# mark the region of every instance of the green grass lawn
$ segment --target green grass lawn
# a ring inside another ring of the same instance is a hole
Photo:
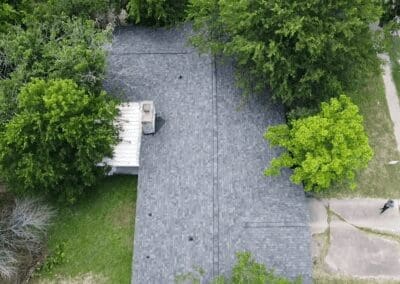
[[[123,176],[107,177],[90,195],[72,207],[68,206],[58,208],[58,214],[49,235],[48,245],[50,253],[56,251],[61,244],[64,255],[63,260],[60,264],[55,264],[53,268],[39,272],[34,282],[46,282],[50,280],[55,282],[64,281],[68,283],[130,283],[133,247],[133,240],[137,181],[137,177]]]
[[[374,151],[374,156],[367,168],[359,173],[357,179],[357,188],[353,191],[344,186],[334,186],[329,190],[322,194],[318,194],[322,197],[336,197],[340,198],[349,197],[371,197],[394,198],[400,198],[400,165],[392,166],[387,164],[390,160],[399,160],[399,154],[396,149],[396,144],[393,132],[393,125],[389,113],[385,96],[382,76],[378,75],[373,75],[367,82],[357,93],[350,95],[354,103],[358,105],[361,113],[364,117],[364,123],[369,139],[370,144]]]

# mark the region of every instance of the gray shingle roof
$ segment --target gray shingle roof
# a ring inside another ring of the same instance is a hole
[[[110,90],[122,91],[128,100],[154,100],[157,113],[166,122],[154,136],[143,136],[141,151],[134,247],[133,283],[173,283],[176,275],[190,271],[195,267],[201,267],[206,273],[204,280],[208,281],[213,275],[230,272],[237,251],[250,250],[256,259],[281,274],[291,277],[303,275],[306,284],[311,281],[310,233],[308,226],[308,213],[302,188],[293,185],[289,182],[287,170],[281,177],[268,178],[263,176],[263,170],[278,153],[278,149],[271,149],[262,136],[267,126],[283,122],[282,109],[271,101],[268,95],[244,100],[235,86],[232,64],[217,62],[207,55],[200,55],[192,48],[188,46],[186,37],[190,29],[186,26],[171,30],[136,27],[122,28],[116,31],[111,49],[106,87]]]

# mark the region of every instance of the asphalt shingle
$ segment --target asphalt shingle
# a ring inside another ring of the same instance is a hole
[[[153,100],[158,114],[165,122],[155,135],[143,137],[141,150],[134,248],[133,283],[173,283],[176,276],[199,267],[205,271],[204,284],[216,275],[228,273],[233,265],[236,251],[250,250],[257,260],[276,270],[280,274],[293,278],[302,274],[305,283],[311,282],[311,265],[309,219],[306,202],[302,188],[295,186],[289,182],[289,171],[285,171],[281,177],[268,178],[263,175],[263,170],[274,156],[279,155],[279,150],[271,149],[262,136],[267,126],[283,122],[283,113],[281,107],[273,103],[268,95],[243,98],[235,85],[232,63],[215,60],[208,55],[200,55],[186,43],[191,28],[185,26],[174,29],[154,29],[139,27],[120,28],[116,31],[110,51],[106,88],[132,101]]]

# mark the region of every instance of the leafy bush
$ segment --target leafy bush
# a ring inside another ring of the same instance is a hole
[[[270,127],[265,134],[265,138],[269,140],[272,146],[282,146],[285,150],[279,157],[272,160],[270,167],[265,171],[265,175],[277,175],[282,167],[293,168],[294,170],[291,180],[297,184],[303,183],[306,190],[320,191],[329,188],[333,182],[348,182],[351,188],[355,187],[354,179],[357,170],[365,168],[372,157],[373,152],[368,143],[368,139],[363,126],[363,119],[357,108],[346,95],[342,95],[338,98],[332,98],[329,103],[322,103],[322,109],[320,113],[309,117],[291,121],[288,126],[286,124]]]
[[[376,55],[377,47],[372,37],[369,24],[378,21],[381,11],[379,2],[367,0],[355,1],[342,0],[327,3],[305,0],[293,1],[279,0],[267,1],[257,0],[253,1],[243,0],[190,0],[188,14],[199,34],[193,38],[193,43],[202,49],[231,56],[236,60],[238,83],[247,93],[251,91],[261,92],[267,87],[271,88],[275,97],[280,99],[289,107],[304,107],[315,106],[328,98],[339,95],[344,90],[349,90],[368,73],[367,70],[379,71],[379,63]]]
[[[109,30],[101,31],[95,28],[93,20],[72,19],[62,16],[50,22],[32,22],[25,28],[18,26],[14,26],[12,32],[6,34],[2,34],[0,38],[0,50],[7,62],[8,67],[1,75],[2,78],[10,78],[13,72],[22,74],[20,80],[27,81],[32,77],[41,78],[54,78],[73,79],[82,86],[91,89],[101,89],[101,83],[105,69],[105,53],[103,46],[109,34]]]
[[[73,19],[64,16],[60,16],[49,22],[30,21],[26,27],[16,26],[11,27],[9,33],[0,34],[0,57],[2,66],[0,65],[0,107],[0,130],[4,127],[5,123],[11,119],[16,111],[16,98],[23,85],[30,81],[33,77],[37,78],[52,79],[60,78],[65,79],[72,79],[81,86],[92,92],[100,92],[105,71],[106,56],[103,46],[109,36],[109,30],[99,31],[91,20]]]
[[[52,8],[51,13],[54,15],[63,13],[69,16],[77,16],[85,18],[95,18],[97,15],[106,13],[110,7],[111,2],[115,2],[116,1],[102,0],[80,0],[76,1],[66,0],[48,0],[46,4],[47,6]]]
[[[251,256],[251,254],[247,252],[237,254],[237,262],[233,269],[232,274],[232,279],[233,283],[252,283],[256,284],[259,283],[282,284],[297,283],[301,283],[300,277],[296,281],[291,281],[283,277],[278,276],[271,270],[267,270],[264,264],[257,263]]]
[[[141,23],[149,25],[170,25],[185,20],[188,0],[72,0],[9,0],[2,11],[0,4],[0,19],[4,19],[9,22],[14,21],[15,17],[13,11],[20,12],[25,15],[25,22],[34,21],[51,21],[54,16],[59,16],[78,17],[82,19],[90,19],[96,22],[98,26],[103,27],[110,23],[121,23],[121,16],[128,11],[130,21],[137,24]],[[2,26],[0,23],[0,31]]]
[[[141,22],[150,25],[169,25],[184,20],[185,16],[185,9],[187,4],[187,0],[129,0],[127,7],[129,14],[135,23],[139,23]]]
[[[217,284],[226,284],[230,283],[235,284],[249,283],[256,284],[280,284],[301,283],[300,279],[294,280],[296,281],[291,281],[283,277],[278,276],[271,270],[267,270],[264,264],[257,263],[252,257],[249,252],[243,252],[241,253],[237,253],[237,260],[235,265],[232,270],[232,274],[230,279],[226,279],[225,277],[219,277],[212,283]]]
[[[47,256],[45,261],[41,266],[37,267],[36,272],[38,274],[40,274],[40,272],[49,272],[56,266],[62,264],[65,260],[65,252],[64,250],[65,246],[65,242],[60,242],[54,249],[51,253],[51,254]]]
[[[106,56],[104,45],[110,34],[110,29],[100,30],[94,21],[87,19],[95,9],[108,5],[112,2],[102,0],[90,1],[82,0],[70,1],[39,0],[35,1],[9,1],[4,13],[0,13],[0,17],[6,17],[11,24],[7,25],[7,32],[0,33],[0,158],[0,167],[5,169],[1,174],[16,192],[39,191],[60,195],[71,201],[85,188],[93,184],[97,176],[104,174],[104,169],[97,169],[94,165],[88,166],[91,162],[98,161],[101,154],[109,153],[116,134],[114,127],[105,121],[116,113],[113,104],[102,91],[102,83],[105,71]],[[100,122],[97,130],[93,130],[93,121],[97,118]],[[54,110],[61,105],[65,108],[65,113]],[[83,146],[77,144],[80,139],[86,139]],[[42,137],[41,141],[34,139],[33,134]],[[12,164],[4,167],[5,160],[9,160]],[[55,163],[59,157],[61,162],[57,167]],[[19,16],[15,19],[13,11]],[[19,135],[12,131],[21,131]],[[99,141],[90,141],[97,137]],[[57,133],[62,130],[70,132]],[[74,18],[75,14],[82,18]],[[67,4],[61,9],[62,3]],[[74,166],[76,171],[70,171]]]
[[[10,4],[6,3],[1,3],[0,6],[0,32],[7,32],[8,29],[10,25],[14,23],[18,16],[16,11],[15,10]]]
[[[110,19],[106,20],[103,18],[117,18],[122,10],[127,10],[129,13],[129,19],[136,24],[141,23],[149,25],[171,25],[184,20],[186,15],[185,10],[188,0],[76,0],[72,1],[68,0],[47,0],[38,5],[37,4],[32,7],[35,11],[35,16],[40,18],[63,14],[71,17],[76,16],[81,18],[94,20],[99,24],[104,26],[104,22],[110,23]]]
[[[71,80],[64,80],[60,79],[47,81],[36,79],[22,88],[18,98],[18,112],[5,127],[4,132],[0,134],[0,172],[2,177],[11,187],[15,192],[38,192],[52,194],[72,202],[87,188],[95,184],[98,177],[106,174],[106,169],[96,166],[104,157],[112,155],[112,146],[117,140],[117,130],[112,123],[117,113],[116,105],[113,101],[109,101],[104,92],[95,95],[79,87]]]
[[[40,253],[43,248],[43,242],[52,217],[54,216],[54,211],[49,207],[34,199],[16,199],[14,205],[3,210],[0,215],[0,279],[7,280],[13,279],[21,274],[20,268],[23,267],[25,269],[33,264],[33,259]]]
[[[381,0],[383,8],[383,13],[380,20],[380,24],[383,25],[395,19],[400,16],[400,5],[399,1],[395,0]]]

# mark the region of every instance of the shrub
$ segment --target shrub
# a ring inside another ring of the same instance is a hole
[[[52,194],[72,203],[85,189],[94,185],[98,178],[106,173],[106,169],[96,166],[104,157],[112,155],[112,146],[117,140],[117,130],[112,123],[117,113],[115,102],[108,100],[104,92],[94,95],[79,87],[71,80],[54,80],[46,81],[36,78],[22,89],[18,97],[18,112],[5,127],[5,132],[0,134],[0,172],[5,182],[9,184],[12,190],[23,193],[30,192],[39,192],[45,194]]]
[[[265,138],[269,140],[272,146],[282,146],[285,150],[279,157],[272,160],[270,167],[265,171],[265,175],[276,175],[280,173],[280,169],[284,167],[295,169],[290,179],[297,184],[304,184],[306,190],[320,191],[329,188],[333,182],[348,182],[351,188],[355,187],[354,179],[357,170],[365,168],[372,157],[373,152],[368,143],[368,139],[363,126],[363,119],[357,108],[347,96],[343,95],[338,98],[332,98],[329,103],[322,103],[322,109],[318,114],[305,118],[293,120],[287,126],[286,124],[270,127],[265,134]]]
[[[54,211],[49,207],[43,204],[38,199],[16,199],[14,205],[4,209],[0,216],[0,279],[7,280],[14,279],[22,274],[20,268],[26,269],[33,264],[33,259],[38,256],[43,248],[43,242],[52,217],[54,216]]]
[[[10,24],[13,24],[16,20],[18,16],[17,12],[15,10],[10,4],[6,3],[1,3],[0,6],[0,32],[7,32]]]
[[[142,23],[150,25],[170,25],[178,22],[184,20],[185,16],[185,9],[187,4],[187,0],[129,0],[127,7],[130,16],[135,23]]]
[[[14,26],[12,33],[2,34],[0,38],[0,49],[7,63],[8,68],[1,75],[2,78],[10,78],[11,72],[21,73],[22,76],[21,81],[28,81],[31,77],[42,78],[54,78],[73,79],[82,86],[91,89],[101,89],[101,84],[105,70],[105,53],[103,46],[109,34],[109,30],[101,31],[96,29],[93,22],[89,20],[73,19],[63,16],[50,22],[31,22],[27,28],[23,28],[19,26]]]
[[[98,27],[104,27],[108,24],[118,23],[119,17],[127,12],[125,10],[122,15],[121,13],[123,9],[124,11],[129,0],[47,0],[8,0],[9,3],[3,8],[4,12],[1,11],[1,4],[0,7],[0,19],[4,19],[5,22],[21,22],[22,19],[24,23],[35,22],[52,22],[55,17],[65,16],[73,18],[76,17],[87,20],[89,19],[94,21]],[[10,8],[16,12],[16,15],[10,13]]]
[[[380,25],[384,25],[391,21],[395,20],[396,18],[400,16],[400,5],[399,1],[395,0],[381,0],[383,8],[383,13],[380,20]]]
[[[64,252],[65,246],[65,242],[60,242],[54,249],[51,253],[52,254],[47,255],[45,262],[42,263],[42,265],[37,267],[36,269],[36,273],[40,275],[40,272],[51,272],[54,267],[63,263],[64,263],[65,259],[65,250]]]
[[[293,1],[279,0],[267,1],[257,0],[253,1],[243,0],[189,0],[188,17],[194,21],[194,26],[198,33],[191,41],[202,49],[231,56],[236,60],[238,84],[248,93],[252,91],[261,92],[268,86],[272,89],[274,97],[278,98],[290,107],[318,106],[319,102],[338,95],[344,90],[351,90],[370,70],[379,71],[379,64],[376,54],[377,46],[372,37],[369,24],[378,21],[381,11],[379,1],[362,0],[358,1],[341,0],[327,3],[305,0]]]
[[[46,4],[49,7],[51,7],[51,14],[54,15],[61,14],[63,13],[69,16],[78,16],[84,18],[90,18],[94,19],[97,15],[106,13],[110,7],[111,2],[115,2],[116,1],[102,0],[80,0],[76,1],[66,0],[48,0]]]
[[[47,79],[73,79],[79,86],[96,93],[101,92],[105,68],[106,56],[103,46],[109,36],[109,30],[100,31],[95,28],[94,22],[80,19],[71,19],[64,16],[60,16],[49,22],[29,21],[26,27],[12,26],[10,33],[0,34],[0,59],[2,65],[0,71],[0,104],[0,130],[4,127],[5,123],[11,119],[16,111],[16,98],[20,90],[25,83],[29,82],[32,77]]]
[[[4,235],[0,236],[0,279],[9,280],[14,277],[17,273],[17,267],[18,261],[17,261],[15,253],[9,249],[6,245],[8,241],[9,240],[4,240]],[[0,233],[4,234],[4,232],[2,228]]]
[[[48,73],[48,78],[58,79],[58,78],[74,80],[80,87],[83,87],[92,92],[94,91],[99,92],[102,90],[102,84],[104,77],[106,62],[106,53],[103,46],[110,34],[110,30],[100,30],[96,29],[92,21],[86,21],[78,19],[73,20],[67,19],[64,21],[58,21],[51,24],[50,33],[55,36],[49,40],[43,48],[43,54],[45,69]]]
[[[271,270],[267,270],[264,264],[257,263],[253,258],[249,252],[243,252],[237,254],[237,260],[235,265],[232,271],[231,281],[228,283],[239,284],[243,283],[262,284],[266,283],[271,284],[279,284],[300,283],[300,280],[296,280],[293,282],[283,277],[278,276]],[[225,282],[218,282],[221,283],[227,283]]]
[[[9,231],[12,236],[12,246],[14,247],[26,249],[30,254],[35,254],[40,253],[43,237],[47,230],[50,220],[54,214],[53,210],[36,199],[30,199],[26,198],[24,199],[16,199],[15,204],[8,217],[8,222],[7,226]]]

